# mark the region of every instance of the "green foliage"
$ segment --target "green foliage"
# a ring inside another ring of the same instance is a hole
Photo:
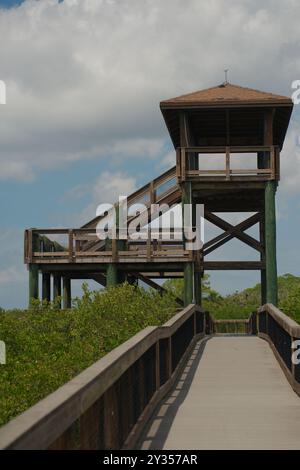
[[[279,308],[286,314],[295,320],[300,323],[300,277],[297,277],[290,274],[286,274],[278,278],[279,304]]]
[[[253,287],[223,297],[211,288],[209,279],[209,275],[205,275],[202,281],[203,307],[210,312],[216,319],[229,319],[248,318],[251,312],[257,310],[261,303],[260,284],[258,284]],[[286,314],[300,323],[300,278],[291,274],[286,274],[279,277],[278,278],[279,308]],[[183,279],[165,281],[164,286],[179,297],[183,297]]]
[[[90,292],[85,284],[83,288],[83,298],[74,300],[74,308],[70,310],[58,310],[57,305],[44,302],[33,302],[30,310],[0,311],[0,339],[6,342],[7,356],[7,365],[1,365],[0,386],[0,424],[4,424],[13,417],[26,409],[70,379],[114,348],[147,326],[163,324],[173,315],[177,307],[172,294],[163,296],[151,290],[146,291],[126,284],[100,291]]]
[[[220,297],[217,301],[204,300],[203,304],[204,308],[210,311],[215,318],[222,318],[226,319],[235,318],[247,318],[251,312],[256,310],[261,304],[260,284],[258,284],[253,287],[224,297]],[[285,275],[278,277],[279,308],[287,315],[299,322],[300,322],[300,277],[289,274],[285,274]]]
[[[175,295],[182,298],[183,280],[171,280],[164,283],[170,293],[160,296],[156,291],[137,288],[126,283],[117,287],[91,292],[85,283],[83,287],[83,296],[73,302],[73,309],[58,310],[58,302],[54,303],[33,301],[30,310],[25,311],[19,310],[5,311],[0,308],[0,340],[5,341],[7,350],[7,365],[0,365],[0,424],[3,424],[38,401],[133,335],[147,326],[163,324],[172,316],[177,308],[174,299]],[[203,306],[212,313],[215,318],[245,318],[260,305],[260,285],[223,297],[211,288],[208,275],[202,280]],[[289,316],[300,322],[300,278],[288,273],[278,278],[279,292],[279,307]]]
[[[171,279],[164,282],[163,287],[172,292],[175,296],[184,299],[184,283],[183,279]],[[216,291],[211,288],[210,283],[210,279],[208,274],[204,274],[201,282],[202,296],[207,299],[214,300],[221,298],[221,297]]]

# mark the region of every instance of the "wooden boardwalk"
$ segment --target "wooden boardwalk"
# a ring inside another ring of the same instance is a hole
[[[161,403],[154,414],[144,433],[139,445],[141,449],[300,449],[300,399],[292,389],[280,367],[268,343],[262,339],[254,336],[216,336],[198,343],[179,380],[173,389]]]

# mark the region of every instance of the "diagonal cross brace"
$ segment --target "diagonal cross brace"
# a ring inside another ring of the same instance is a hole
[[[260,252],[264,251],[261,243],[251,236],[244,233],[244,231],[259,222],[261,218],[261,214],[257,213],[235,226],[227,222],[209,211],[205,211],[205,219],[212,223],[223,230],[225,232],[205,243],[203,247],[204,251],[204,256],[208,254],[224,244],[230,240],[236,238],[240,240],[246,244]]]

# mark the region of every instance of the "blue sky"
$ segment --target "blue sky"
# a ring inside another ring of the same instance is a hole
[[[0,0],[0,6],[2,6],[6,8],[10,8],[11,7],[20,5],[25,0]]]
[[[27,301],[27,274],[22,262],[23,250],[23,230],[27,227],[79,226],[92,216],[98,203],[114,200],[120,188],[128,193],[175,164],[175,156],[158,105],[160,100],[220,83],[223,79],[223,68],[229,68],[229,78],[233,83],[291,96],[291,82],[300,78],[300,63],[298,59],[300,32],[297,19],[300,15],[300,5],[292,0],[283,3],[276,0],[254,1],[189,0],[189,9],[179,0],[144,0],[66,0],[60,4],[55,0],[25,0],[19,8],[0,9],[0,41],[6,46],[0,50],[0,79],[5,81],[7,89],[7,105],[0,105],[0,133],[1,151],[0,198],[1,209],[0,234],[2,250],[0,254],[0,305],[6,307],[25,306]],[[299,109],[296,105],[282,157],[282,178],[277,196],[278,224],[278,273],[290,272],[300,275],[300,258],[298,246],[300,192]],[[224,293],[251,285],[260,279],[257,273],[233,272],[212,274],[212,286]],[[221,259],[244,258],[253,255],[236,242],[220,253]],[[9,7],[21,2],[0,1],[0,6]]]

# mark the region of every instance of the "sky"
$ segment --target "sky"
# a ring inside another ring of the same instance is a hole
[[[77,227],[94,216],[97,205],[102,202],[113,202],[119,194],[128,194],[175,164],[175,154],[159,109],[159,102],[164,99],[219,84],[224,80],[224,68],[229,68],[229,81],[235,84],[291,96],[291,83],[300,78],[300,31],[298,21],[300,14],[300,2],[296,0],[279,1],[221,0],[143,0],[32,0],[18,1],[0,0],[0,79],[6,83],[7,103],[0,106],[0,201],[1,206],[0,235],[1,242],[0,263],[0,307],[24,307],[27,303],[28,274],[23,263],[23,230],[29,227]],[[299,105],[294,110],[281,159],[282,176],[277,195],[278,272],[300,274],[299,233],[300,186]],[[224,294],[249,286],[260,280],[257,272],[221,272],[211,274],[212,286]],[[236,241],[216,253],[220,259],[253,259],[251,250]]]

